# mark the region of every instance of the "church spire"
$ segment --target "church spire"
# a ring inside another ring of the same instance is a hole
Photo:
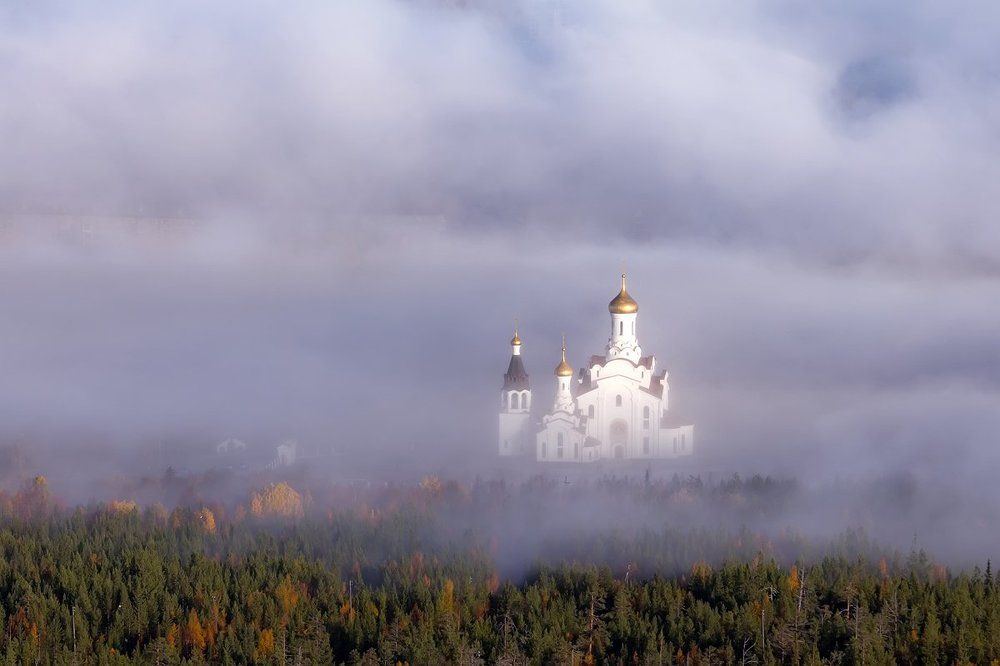
[[[565,335],[563,335],[562,342],[562,354],[561,361],[555,370],[555,375],[559,377],[571,377],[573,374],[573,368],[568,363],[566,359],[566,352]]]

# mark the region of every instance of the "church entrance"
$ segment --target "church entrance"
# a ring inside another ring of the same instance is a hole
[[[623,419],[617,419],[610,424],[610,434],[609,438],[615,459],[621,459],[625,457],[625,449],[628,437],[628,425]]]

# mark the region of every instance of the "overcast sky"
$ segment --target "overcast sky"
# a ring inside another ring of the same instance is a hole
[[[771,3],[582,1],[576,2],[107,2],[9,2],[0,8],[0,214],[6,226],[0,245],[0,427],[8,438],[116,438],[137,442],[178,438],[211,443],[230,435],[267,447],[288,436],[342,452],[423,457],[438,466],[493,456],[497,397],[513,318],[520,317],[526,364],[542,405],[550,401],[559,335],[565,330],[574,364],[602,350],[618,273],[626,266],[640,307],[639,340],[671,372],[672,408],[695,424],[706,466],[827,478],[902,472],[964,486],[989,482],[1000,458],[1000,43],[1000,6],[993,2]],[[156,239],[100,221],[133,217],[174,219],[184,230]],[[90,220],[87,240],[75,236],[73,220]]]

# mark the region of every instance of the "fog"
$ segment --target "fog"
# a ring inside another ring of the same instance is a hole
[[[1000,169],[1000,13],[985,1],[953,13],[928,3],[844,3],[835,8],[704,2],[450,3],[373,1],[331,3],[36,3],[0,8],[0,333],[0,434],[18,453],[5,478],[45,472],[84,499],[108,476],[210,467],[215,443],[233,436],[266,453],[284,438],[296,438],[329,478],[412,479],[428,473],[466,478],[510,473],[495,457],[495,409],[515,316],[537,401],[547,405],[562,332],[575,366],[604,347],[609,301],[624,267],[640,307],[639,340],[671,374],[671,409],[697,426],[697,457],[678,469],[657,466],[657,474],[760,473],[796,478],[815,492],[809,511],[777,520],[842,529],[846,521],[817,510],[833,487],[903,477],[918,490],[892,542],[938,533],[938,548],[975,556],[999,545],[981,532],[997,520],[998,345]]]

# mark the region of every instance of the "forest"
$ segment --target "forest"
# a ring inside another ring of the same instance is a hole
[[[820,544],[788,533],[778,538],[745,530],[677,528],[623,530],[582,536],[517,567],[498,567],[496,534],[455,524],[456,510],[538,494],[540,481],[512,487],[494,483],[467,486],[432,478],[410,487],[380,492],[380,502],[321,503],[284,482],[267,483],[233,504],[143,505],[127,499],[68,507],[55,500],[46,480],[38,476],[13,493],[0,493],[0,653],[9,664],[245,664],[646,664],[993,663],[1000,659],[1000,592],[988,561],[980,568],[954,572],[917,548],[905,554],[879,547],[862,533],[850,532]],[[739,494],[741,507],[787,491],[781,483],[761,479],[728,481],[704,492]],[[671,485],[646,489],[655,504]],[[705,486],[686,479],[673,490]]]

